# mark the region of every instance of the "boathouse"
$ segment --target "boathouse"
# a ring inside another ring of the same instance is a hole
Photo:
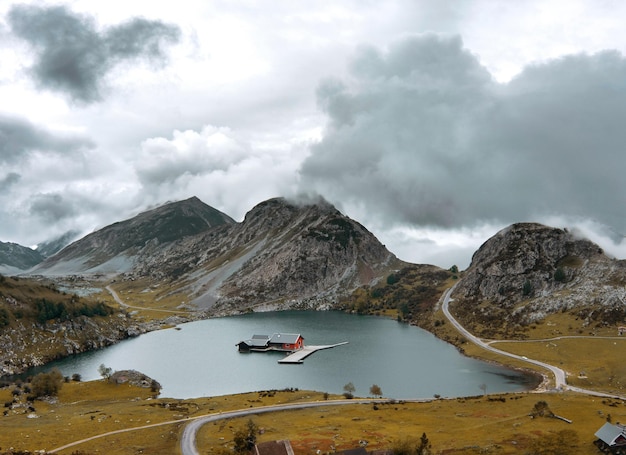
[[[304,338],[299,334],[274,333],[272,336],[264,335],[253,335],[251,339],[242,341],[237,344],[239,352],[249,352],[253,351],[257,352],[274,351],[292,352],[302,349],[304,345]]]
[[[606,453],[622,453],[620,449],[623,451],[626,447],[626,428],[621,425],[615,425],[607,422],[594,434],[598,438],[594,443],[599,449]]]

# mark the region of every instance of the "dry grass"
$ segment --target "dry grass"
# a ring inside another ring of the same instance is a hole
[[[626,384],[626,366],[623,362],[623,353],[626,346],[626,339],[620,338],[605,339],[604,338],[567,338],[542,341],[512,343],[514,342],[502,342],[494,343],[494,347],[510,352],[546,362],[563,368],[568,374],[567,380],[569,384],[581,387],[595,389],[617,394],[624,395]]]
[[[626,421],[626,406],[621,402],[600,399],[571,393],[551,394],[527,393],[433,401],[426,403],[397,402],[376,405],[360,405],[336,406],[258,415],[251,418],[262,430],[258,442],[280,439],[290,439],[297,454],[308,454],[319,450],[325,453],[359,446],[359,441],[367,441],[367,450],[392,447],[395,442],[409,437],[418,438],[426,432],[435,453],[458,454],[488,453],[499,454],[525,454],[534,443],[548,444],[568,429],[568,439],[575,444],[566,452],[573,455],[593,453],[594,432],[611,416],[612,421]],[[56,403],[35,402],[37,418],[28,418],[25,410],[10,411],[2,420],[0,447],[32,451],[57,447],[81,439],[115,430],[171,421],[169,425],[106,436],[59,452],[69,454],[76,450],[91,454],[179,454],[178,440],[185,418],[200,415],[286,402],[324,400],[321,393],[302,391],[267,394],[253,393],[229,396],[186,400],[151,399],[149,390],[123,385],[118,386],[98,381],[65,384]],[[199,433],[198,445],[202,453],[218,454],[231,447],[234,431],[244,427],[248,419],[241,418],[207,424]],[[571,425],[557,419],[529,417],[534,405],[544,399],[554,413],[573,420]],[[10,389],[2,389],[0,399],[7,402],[10,398]]]

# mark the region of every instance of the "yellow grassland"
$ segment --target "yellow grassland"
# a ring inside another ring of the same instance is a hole
[[[525,454],[534,445],[558,445],[567,440],[567,453],[572,455],[594,453],[593,434],[609,417],[613,421],[626,421],[626,407],[621,401],[595,398],[573,393],[542,394],[522,393],[435,400],[427,403],[389,402],[384,404],[350,405],[256,415],[251,417],[260,430],[258,442],[289,438],[297,454],[324,453],[356,447],[367,441],[368,450],[390,448],[397,441],[408,438],[416,439],[426,432],[435,453],[458,454],[491,453],[496,454]],[[324,400],[322,393],[305,391],[266,393],[251,393],[228,396],[182,400],[162,398],[153,399],[149,390],[126,385],[115,385],[99,381],[64,384],[57,403],[35,402],[36,413],[18,409],[1,418],[0,448],[35,451],[59,447],[71,442],[125,428],[135,428],[162,422],[173,422],[165,425],[105,436],[64,450],[61,455],[80,450],[88,454],[179,454],[179,436],[188,417],[280,403]],[[198,433],[198,446],[201,453],[220,454],[232,447],[233,432],[245,426],[248,417],[206,424]],[[529,417],[534,405],[541,400],[546,401],[553,413],[572,420],[571,424],[548,417]],[[10,401],[10,389],[2,389],[0,393],[2,401]]]

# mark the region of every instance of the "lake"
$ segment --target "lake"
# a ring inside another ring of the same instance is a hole
[[[516,371],[463,356],[451,345],[416,327],[385,318],[353,315],[340,312],[286,311],[280,312],[257,313],[185,323],[176,328],[151,332],[104,349],[75,356],[46,365],[46,370],[56,365],[66,377],[78,372],[84,380],[99,379],[98,366],[103,363],[114,370],[135,369],[159,381],[163,387],[161,397],[186,398],[223,395],[262,390],[294,388],[341,394],[346,383],[353,382],[356,396],[368,396],[371,384],[379,385],[385,397],[398,399],[429,398],[436,394],[446,397],[480,395],[484,384],[488,393],[522,391],[534,387],[536,379]],[[239,353],[235,344],[256,334],[270,335],[275,332],[300,333],[308,345],[325,345],[348,341],[347,345],[316,352],[299,365],[278,364],[283,353]]]

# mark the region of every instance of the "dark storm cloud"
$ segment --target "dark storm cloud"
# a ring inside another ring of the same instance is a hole
[[[68,94],[74,101],[90,103],[101,99],[103,79],[114,66],[125,60],[147,59],[153,62],[162,62],[166,57],[164,49],[166,44],[179,42],[180,28],[158,21],[150,21],[139,18],[99,31],[91,17],[73,13],[64,6],[44,7],[25,5],[17,5],[12,7],[8,15],[8,20],[14,34],[26,41],[31,45],[35,53],[35,61],[31,71],[36,82],[43,88]]]
[[[54,223],[67,218],[70,218],[77,213],[72,203],[68,201],[60,194],[42,194],[34,195],[30,200],[29,211],[31,215],[34,215],[49,223]]]
[[[7,190],[12,186],[20,181],[21,177],[19,173],[11,172],[7,174],[7,175],[0,179],[0,193],[1,193]]]
[[[59,135],[38,127],[26,120],[0,114],[0,162],[5,164],[14,163],[18,161],[33,151],[52,152],[67,154],[72,153],[93,147],[93,143],[86,138]]]
[[[317,191],[329,198],[382,214],[390,223],[407,222],[418,225],[449,227],[487,222],[510,222],[529,219],[542,214],[554,214],[591,217],[624,230],[623,211],[626,207],[626,185],[623,175],[626,164],[626,129],[623,124],[626,113],[626,60],[617,52],[571,56],[526,68],[519,76],[506,85],[496,83],[473,55],[463,48],[460,38],[428,35],[409,38],[397,43],[384,52],[374,48],[363,48],[351,65],[351,80],[328,80],[318,88],[318,101],[329,117],[327,129],[321,142],[313,147],[301,170],[303,188]]]

